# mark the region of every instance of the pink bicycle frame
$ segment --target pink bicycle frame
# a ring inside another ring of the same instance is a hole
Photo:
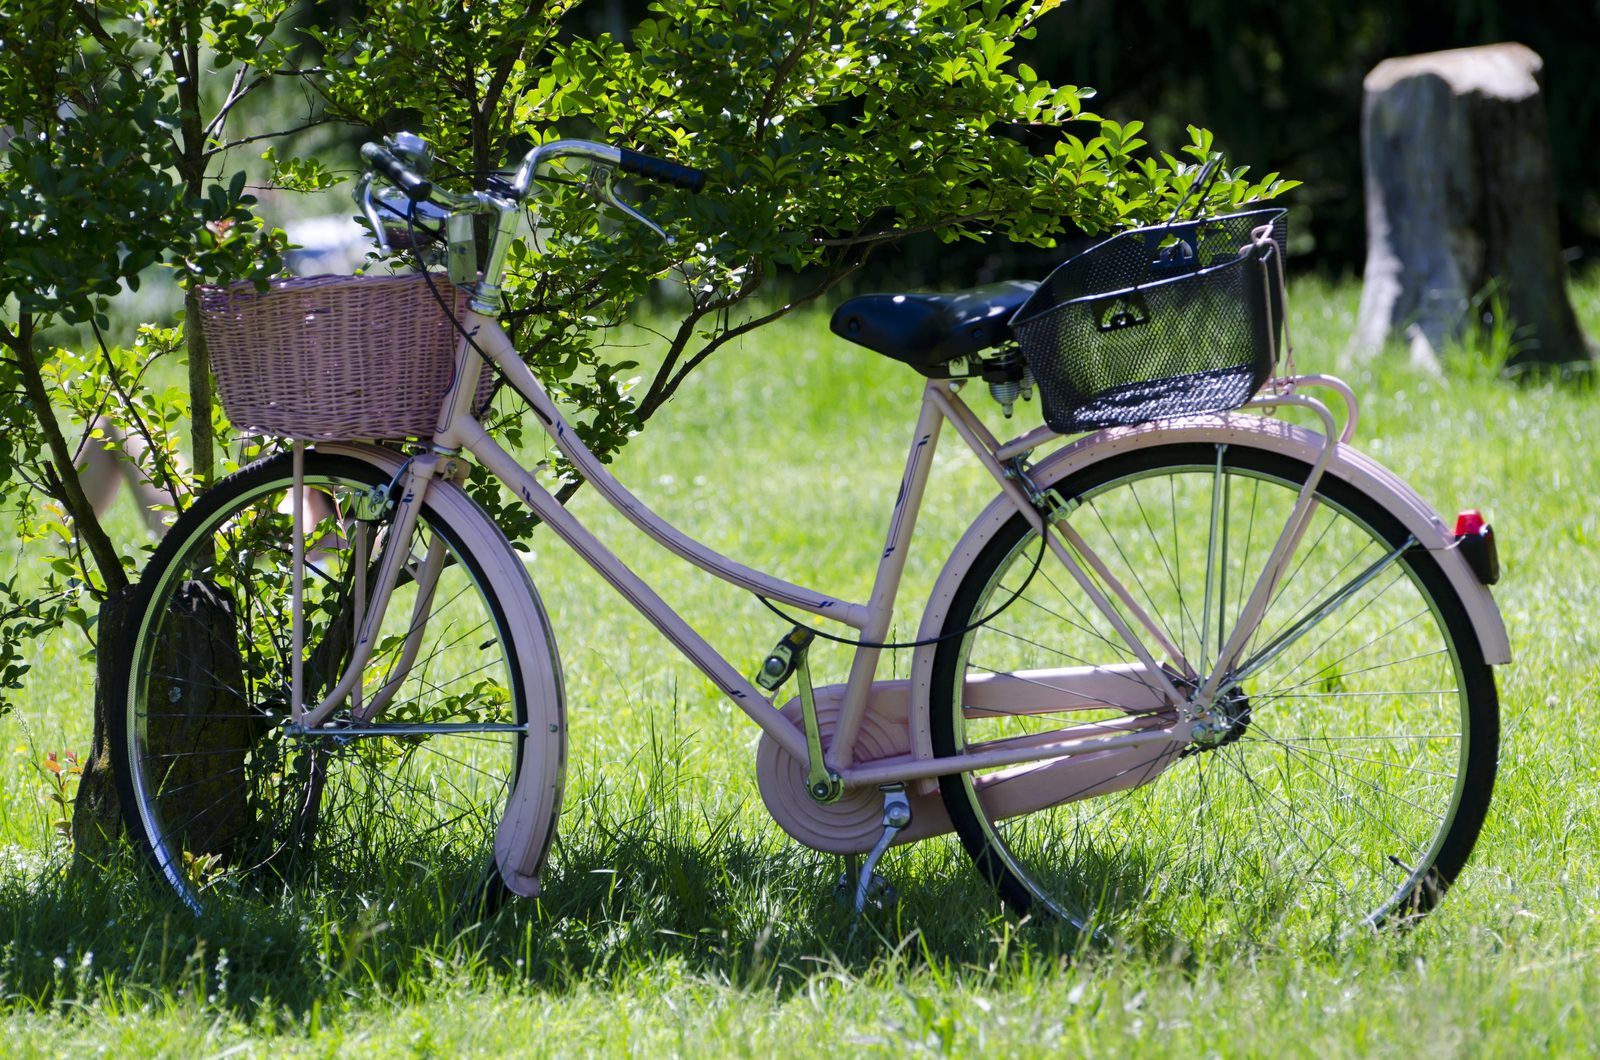
[[[442,406],[432,455],[411,462],[404,491],[420,500],[432,477],[451,463],[447,455],[465,449],[507,486],[762,729],[776,747],[800,764],[809,761],[807,734],[792,711],[782,711],[687,623],[489,435],[470,408],[486,354],[531,408],[555,445],[592,487],[645,534],[691,564],[735,586],[853,628],[869,644],[886,640],[939,434],[947,421],[996,480],[1001,494],[979,518],[967,537],[1021,512],[1043,536],[1050,550],[1125,641],[1137,662],[1125,674],[1084,667],[1047,671],[1048,680],[1033,682],[1031,709],[1047,712],[1108,707],[1125,712],[1129,722],[1072,727],[940,759],[933,754],[925,718],[933,649],[917,648],[910,682],[876,682],[880,648],[857,647],[845,685],[817,691],[836,705],[836,724],[823,748],[825,763],[847,790],[909,783],[920,804],[903,842],[949,827],[942,815],[927,804],[937,776],[1059,759],[1106,763],[1099,780],[1073,777],[1074,796],[1151,779],[1188,740],[1187,694],[1172,679],[1178,673],[1202,697],[1213,694],[1244,642],[1238,631],[1202,672],[1172,646],[1065,520],[1052,520],[1029,492],[1030,478],[1044,486],[1115,449],[1228,435],[1289,450],[1314,468],[1250,597],[1239,628],[1248,630],[1265,605],[1314,508],[1314,491],[1324,473],[1354,479],[1403,517],[1420,545],[1437,552],[1465,602],[1490,662],[1510,657],[1493,599],[1451,550],[1455,542],[1435,515],[1396,478],[1342,445],[1354,422],[1340,430],[1324,405],[1289,390],[1256,398],[1256,407],[1300,405],[1323,419],[1322,435],[1255,415],[1231,415],[1101,433],[1072,443],[1019,476],[1012,461],[1056,437],[1044,427],[1002,444],[959,397],[957,381],[931,380],[926,387],[871,596],[865,603],[851,602],[784,581],[735,562],[683,534],[644,505],[589,452],[491,316],[468,313],[455,384]],[[907,729],[898,752],[856,763],[857,738],[868,715],[894,701]],[[1023,813],[1062,801],[1054,764],[1008,792],[1012,812]],[[300,713],[305,726],[321,725],[359,683],[360,654],[343,681],[321,704]],[[1138,749],[1151,766],[1142,777],[1123,780],[1108,752]],[[968,688],[970,709],[1004,699],[1016,710],[1018,686]],[[948,599],[964,566],[953,561],[934,589],[933,603]],[[943,607],[929,606],[917,639],[930,640],[942,631]],[[1305,376],[1299,385],[1333,387],[1354,417],[1354,398],[1337,381]],[[385,568],[372,592],[372,610],[380,611],[393,575]],[[415,517],[414,503],[400,517]],[[828,849],[825,835],[812,844]]]

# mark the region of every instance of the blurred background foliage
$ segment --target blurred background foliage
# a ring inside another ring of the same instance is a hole
[[[1600,172],[1589,159],[1600,126],[1600,0],[1409,0],[1188,0],[1069,0],[1043,20],[1037,37],[1018,46],[1017,57],[1056,85],[1092,86],[1099,92],[1089,107],[1118,122],[1141,119],[1152,144],[1182,143],[1189,123],[1211,130],[1230,159],[1305,182],[1292,194],[1291,265],[1331,276],[1359,273],[1366,255],[1359,132],[1363,77],[1387,57],[1506,41],[1520,41],[1542,55],[1561,237],[1570,261],[1581,268],[1600,255]],[[930,238],[911,240],[875,261],[859,284],[953,285],[1045,273],[1063,254],[999,241],[948,246]],[[648,0],[589,0],[565,18],[574,34],[609,32],[622,37],[650,12]],[[359,0],[320,0],[302,9],[301,19],[326,25],[353,18],[363,5]],[[1050,130],[1030,130],[1027,135],[1048,141]]]
[[[1336,0],[1188,0],[1071,0],[1044,22],[1037,38],[1019,49],[1019,56],[1051,81],[1093,86],[1099,94],[1087,105],[1115,121],[1138,115],[1154,143],[1171,142],[1190,123],[1210,129],[1227,156],[1305,182],[1285,200],[1291,205],[1291,266],[1330,275],[1360,274],[1366,250],[1359,133],[1363,77],[1387,57],[1508,41],[1522,42],[1542,56],[1561,239],[1571,262],[1581,268],[1600,257],[1600,170],[1592,160],[1600,129],[1600,1],[1543,0]],[[1033,275],[1049,268],[1053,257],[994,243],[975,260],[950,254],[926,255],[910,244],[902,250],[903,279],[931,284],[960,283],[977,269],[990,277]]]
[[[1146,120],[1156,143],[1189,122],[1211,129],[1229,154],[1305,182],[1294,195],[1301,264],[1335,272],[1360,270],[1365,250],[1359,129],[1363,77],[1387,57],[1506,41],[1520,41],[1541,55],[1563,244],[1585,261],[1600,254],[1600,176],[1592,157],[1600,125],[1600,3],[1595,0],[1407,0],[1318,0],[1290,3],[1279,0],[1071,0],[1020,54],[1048,78],[1092,85],[1100,91],[1092,107],[1109,118],[1135,113]]]

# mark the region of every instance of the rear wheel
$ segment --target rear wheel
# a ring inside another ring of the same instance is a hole
[[[491,880],[493,838],[526,741],[527,693],[506,611],[460,532],[426,503],[409,542],[410,560],[377,635],[360,696],[365,705],[393,677],[399,690],[370,726],[351,725],[355,697],[347,697],[324,730],[300,732],[290,725],[292,524],[292,467],[285,455],[250,466],[206,492],[169,532],[142,578],[123,662],[123,693],[110,721],[125,815],[159,873],[196,912],[222,895],[304,888],[391,899],[403,895],[459,903],[499,895]],[[312,453],[306,455],[303,681],[308,709],[332,690],[344,671],[378,560],[392,544],[380,497],[390,478],[382,469],[357,459]],[[421,563],[431,547],[442,549],[445,561],[423,623],[413,624]]]
[[[1189,746],[1148,745],[1123,757],[1116,775],[1124,789],[1090,798],[1069,778],[1060,780],[1055,806],[1008,819],[994,792],[1032,766],[949,775],[939,781],[945,803],[967,850],[1011,906],[1097,928],[1124,922],[1159,923],[1186,935],[1267,931],[1293,925],[1369,922],[1426,912],[1460,871],[1479,833],[1493,785],[1498,739],[1496,688],[1463,607],[1434,558],[1410,540],[1400,521],[1343,480],[1323,479],[1310,523],[1237,664],[1238,687],[1216,701]],[[1098,462],[1054,485],[1074,508],[1069,522],[1184,659],[1205,675],[1226,641],[1310,470],[1284,455],[1238,445],[1184,444],[1133,451]],[[1127,724],[1132,711],[1070,702],[1051,710],[972,709],[961,694],[970,679],[1077,667],[1123,675],[1144,673],[1124,641],[1061,565],[1049,556],[1020,597],[986,626],[941,645],[935,657],[930,724],[935,753],[950,756],[1016,737]],[[1019,515],[1003,525],[971,563],[943,624],[953,632],[987,614],[1022,586],[1039,553],[1038,538]],[[1324,615],[1324,607],[1358,581],[1355,590]],[[1129,607],[1118,604],[1130,627],[1143,630]]]

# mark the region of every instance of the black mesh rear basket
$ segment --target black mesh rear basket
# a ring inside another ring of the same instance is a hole
[[[1058,267],[1013,317],[1010,323],[1040,390],[1045,422],[1058,433],[1073,433],[1239,407],[1249,400],[1271,374],[1283,309],[1272,252],[1282,256],[1286,237],[1285,210],[1268,209],[1127,231],[1093,247]],[[1270,224],[1275,249],[1252,244],[1251,231]]]

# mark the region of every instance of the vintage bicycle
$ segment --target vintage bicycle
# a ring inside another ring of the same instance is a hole
[[[407,134],[367,147],[358,198],[376,233],[434,234],[449,274],[319,278],[205,292],[204,322],[224,405],[234,424],[293,444],[215,484],[176,521],[140,580],[111,721],[128,824],[162,878],[196,911],[231,895],[301,884],[470,896],[537,895],[561,804],[568,729],[554,633],[521,556],[463,487],[472,460],[493,475],[762,729],[755,773],[769,813],[800,844],[860,861],[848,877],[858,908],[871,897],[884,850],[953,832],[1011,908],[1101,930],[1158,893],[1251,897],[1253,916],[1370,925],[1426,913],[1467,861],[1490,801],[1499,739],[1493,665],[1509,661],[1508,638],[1488,587],[1498,574],[1492,532],[1471,512],[1450,528],[1397,477],[1351,447],[1357,400],[1336,378],[1296,374],[1285,350],[1282,210],[1180,220],[1121,234],[1069,260],[1047,279],[948,294],[862,295],[837,308],[833,331],[927,377],[870,598],[848,601],[753,570],[704,546],[655,515],[591,454],[497,325],[500,277],[531,193],[553,162],[587,167],[596,196],[649,224],[612,186],[617,172],[697,191],[700,172],[603,144],[565,139],[535,147],[512,174],[466,194],[434,187],[425,142]],[[718,653],[484,429],[491,364],[575,471],[636,527],[693,566],[762,598],[783,618],[753,677]],[[912,641],[887,640],[936,445],[950,431],[989,473],[995,487],[939,573]],[[1001,440],[967,402],[985,389],[1007,411],[1037,390],[1046,423]],[[854,645],[847,680],[814,687],[807,653],[820,635]],[[908,677],[880,679],[880,659],[892,648],[912,651]],[[489,241],[480,267],[473,228],[486,221]]]

